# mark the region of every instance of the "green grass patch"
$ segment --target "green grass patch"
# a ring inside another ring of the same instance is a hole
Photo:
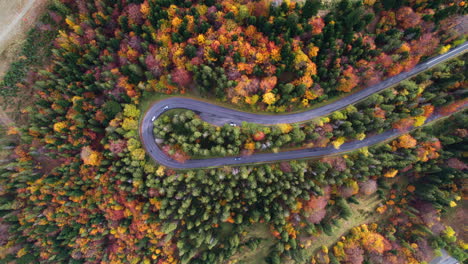
[[[243,240],[247,241],[252,238],[258,238],[262,239],[261,242],[255,250],[244,247],[236,254],[229,259],[235,263],[250,264],[266,264],[265,258],[269,255],[271,248],[275,243],[276,238],[272,235],[267,224],[256,223],[244,230],[247,234]]]

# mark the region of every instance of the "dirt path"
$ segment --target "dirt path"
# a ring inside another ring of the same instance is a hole
[[[15,124],[15,122],[10,118],[8,116],[0,107],[0,125],[5,127],[14,126]]]
[[[7,41],[12,37],[10,36],[14,29],[18,28],[19,24],[25,16],[28,11],[34,6],[35,0],[28,0],[23,6],[21,10],[9,24],[5,27],[1,29],[0,36],[0,47],[2,47],[3,42]]]
[[[0,79],[7,70],[9,66],[17,57],[17,55],[20,50],[27,31],[36,24],[40,13],[42,12],[46,5],[47,0],[0,0]],[[0,104],[0,126],[15,126],[15,122],[4,110]]]
[[[39,16],[42,12],[47,4],[48,0],[0,0],[0,79],[7,70],[9,66],[17,57],[17,55],[21,47],[27,31],[36,24]]]

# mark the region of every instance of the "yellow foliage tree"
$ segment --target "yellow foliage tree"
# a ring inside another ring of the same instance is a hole
[[[256,93],[255,95],[248,97],[248,96],[245,98],[245,102],[250,105],[253,105],[257,103],[259,99],[259,97]]]
[[[143,160],[145,157],[145,152],[142,148],[138,148],[134,150],[131,153],[132,157],[134,158],[132,159],[139,160]]]
[[[197,38],[197,39],[199,45],[203,45],[205,42],[205,36],[204,38],[203,34],[199,34]]]
[[[263,95],[263,99],[262,101],[267,104],[270,105],[275,103],[276,101],[275,93],[274,95],[272,92],[268,92]]]
[[[345,142],[345,137],[340,137],[335,140],[331,142],[331,143],[335,149],[339,149],[341,145]]]
[[[84,164],[93,166],[97,166],[99,165],[101,161],[101,157],[99,152],[95,151],[92,150],[90,146],[86,146],[82,148],[81,155],[80,154],[82,161],[83,159]]]
[[[58,122],[53,125],[53,127],[54,131],[55,131],[60,133],[63,129],[67,127],[67,123],[64,121],[60,122]]]
[[[384,174],[384,177],[391,178],[395,177],[398,172],[398,170],[394,169],[392,169],[390,170]]]
[[[371,6],[375,4],[376,0],[364,0],[364,4]]]
[[[406,43],[403,43],[397,51],[397,52],[401,53],[405,52],[409,52],[411,51],[410,49],[410,45],[409,47],[408,43],[404,42]]]
[[[455,236],[456,233],[455,232],[450,226],[446,226],[446,228],[443,232],[444,234],[447,238],[451,238],[451,237]]]
[[[163,166],[159,166],[157,170],[156,171],[156,175],[161,177],[162,176],[163,176],[165,171],[165,167]]]
[[[418,127],[423,125],[425,122],[427,118],[424,116],[416,116],[418,117],[414,117],[415,123],[414,122],[414,127]]]
[[[359,152],[363,154],[363,155],[367,157],[367,155],[368,157],[370,153],[369,152],[368,147],[364,147],[360,149],[359,148]]]
[[[137,130],[138,128],[138,123],[135,119],[131,118],[125,118],[122,125],[122,128],[126,130]]]
[[[362,140],[366,138],[366,134],[364,133],[360,133],[356,135],[356,139],[361,140]]]
[[[172,26],[176,29],[178,29],[180,25],[181,25],[183,21],[178,17],[174,17],[176,18],[173,18],[171,22]]]
[[[451,45],[448,45],[444,46],[440,49],[439,54],[443,54],[449,51],[451,47]]]
[[[305,95],[304,95],[306,99],[311,100],[313,100],[317,98],[319,96],[313,92],[309,90],[306,90],[305,93]]]
[[[363,247],[368,251],[375,252],[380,253],[378,254],[383,254],[386,248],[385,247],[385,238],[381,235],[377,233],[373,232],[364,232],[366,233],[362,233],[362,237],[361,239]]]
[[[314,57],[318,55],[319,48],[314,46],[309,49],[309,54],[308,52],[309,57]]]
[[[141,110],[137,109],[136,105],[132,104],[127,104],[125,105],[124,106],[124,116],[128,117],[132,117],[134,118],[139,117],[140,113],[140,111]]]
[[[286,134],[290,132],[293,128],[290,124],[278,124],[278,126],[282,132],[282,133]]]

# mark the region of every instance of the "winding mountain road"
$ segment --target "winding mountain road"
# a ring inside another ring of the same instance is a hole
[[[165,166],[178,169],[188,169],[229,165],[237,165],[246,163],[269,162],[284,160],[310,158],[336,154],[372,145],[398,136],[402,133],[393,129],[360,141],[353,141],[345,143],[338,150],[332,147],[303,149],[276,153],[256,154],[238,159],[231,157],[204,159],[196,159],[188,160],[184,163],[180,163],[172,159],[163,152],[156,143],[153,133],[153,121],[167,110],[180,108],[194,111],[205,121],[215,125],[221,125],[232,122],[239,125],[243,121],[267,125],[269,124],[292,123],[306,121],[317,117],[324,116],[358,102],[373,94],[395,85],[404,80],[414,76],[438,64],[462,54],[468,50],[468,41],[446,53],[445,53],[418,65],[411,70],[389,78],[378,84],[370,86],[344,98],[324,106],[299,113],[276,115],[256,114],[238,111],[205,102],[187,98],[175,97],[159,101],[152,105],[145,115],[140,126],[140,136],[147,153],[156,161]],[[425,122],[430,122],[441,117],[433,116]]]

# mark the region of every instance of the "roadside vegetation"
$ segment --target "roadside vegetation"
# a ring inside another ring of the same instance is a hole
[[[216,156],[252,155],[257,152],[273,151],[277,152],[283,149],[323,147],[332,146],[337,149],[345,142],[355,140],[361,140],[370,135],[374,135],[393,128],[402,131],[406,131],[411,128],[423,125],[427,119],[434,115],[449,115],[467,103],[464,88],[466,84],[465,73],[467,69],[465,63],[467,56],[465,55],[401,83],[395,87],[373,95],[357,104],[310,122],[298,124],[282,124],[271,126],[263,126],[250,123],[244,123],[239,127],[226,124],[221,127],[210,125],[188,110],[182,111],[175,115],[165,116],[154,121],[154,135],[161,148],[170,156],[179,157],[178,161],[183,162],[187,158],[204,158]]]
[[[466,110],[448,117],[439,125],[423,127],[390,142],[341,155],[315,160],[179,171],[150,162],[139,138],[139,123],[146,98],[189,93],[214,96],[223,102],[260,111],[280,112],[309,107],[338,95],[348,93],[409,69],[426,58],[442,52],[465,41],[455,26],[466,13],[465,1],[340,1],[329,10],[322,10],[318,1],[280,1],[208,0],[189,1],[181,0],[53,0],[42,29],[31,34],[23,51],[27,56],[15,63],[3,81],[0,94],[4,100],[13,100],[27,89],[34,95],[27,98],[35,104],[24,111],[29,123],[19,127],[5,128],[14,146],[3,154],[0,171],[0,263],[223,263],[239,259],[261,263],[348,263],[356,254],[356,263],[410,263],[425,261],[427,254],[420,254],[426,242],[433,248],[446,248],[462,262],[466,260],[465,246],[447,226],[441,232],[437,217],[448,207],[457,207],[467,175],[463,156],[468,124]],[[391,127],[398,120],[413,119],[428,113],[420,110],[425,105],[446,108],[448,114],[458,110],[458,103],[465,95],[454,90],[466,86],[462,63],[456,61],[395,88],[371,98],[367,103],[334,114],[326,121],[333,129],[318,136],[334,141],[340,137],[358,138],[357,134],[381,132],[373,124]],[[371,196],[380,201],[375,212],[368,212],[372,219],[388,219],[391,224],[357,228],[334,251],[322,248],[318,251],[314,240],[344,232],[338,227],[355,215],[352,205]],[[246,134],[246,140],[216,143],[218,153],[241,152],[258,127],[227,127],[219,132]],[[299,128],[284,126],[288,131],[306,139],[315,134],[319,124],[313,123]],[[210,133],[205,147],[224,137],[194,117],[195,122]],[[180,117],[191,113],[162,117],[167,126],[181,126]],[[394,188],[392,181],[400,176],[408,181],[407,191]],[[168,154],[181,161],[188,158],[184,153],[168,149]],[[242,259],[245,248],[258,249],[260,253]],[[430,221],[420,220],[423,212],[431,212]],[[383,243],[364,244],[364,236]],[[48,58],[36,57],[43,46]],[[188,143],[194,154],[215,154],[193,151],[196,144]]]

